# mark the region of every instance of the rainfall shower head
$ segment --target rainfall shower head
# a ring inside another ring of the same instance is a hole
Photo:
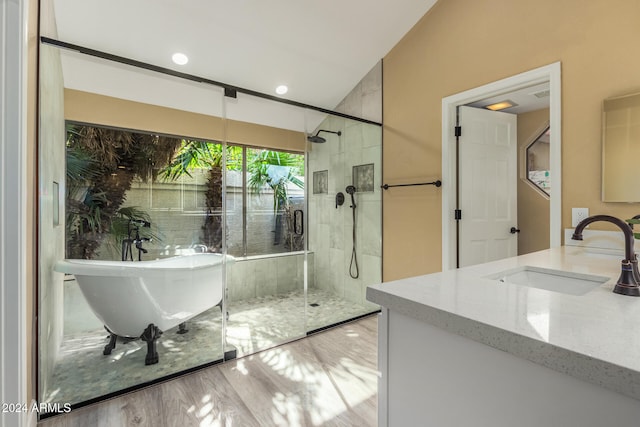
[[[326,139],[317,135],[310,135],[306,137],[308,141],[314,143],[325,143],[326,141]]]
[[[325,143],[326,139],[322,137],[318,136],[320,132],[324,132],[331,133],[335,134],[339,136],[341,135],[341,131],[333,131],[321,129],[317,131],[316,135],[311,135],[307,136],[307,140],[310,142],[315,143]]]

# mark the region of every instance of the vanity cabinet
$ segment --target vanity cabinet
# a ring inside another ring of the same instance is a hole
[[[411,278],[369,287],[366,298],[382,306],[379,322],[379,426],[511,426],[527,427],[552,426],[571,427],[640,426],[640,360],[640,332],[621,327],[623,319],[635,325],[640,324],[640,299],[612,294],[613,279],[583,296],[567,295],[546,290],[506,284],[500,285],[486,278],[499,271],[526,265],[567,270],[576,272],[614,276],[620,263],[614,259],[583,259],[572,254],[575,249],[563,247],[458,270]]]
[[[532,427],[549,426],[568,427],[639,426],[640,422],[640,401],[558,372],[508,353],[460,336],[403,314],[383,309],[379,319],[380,387],[387,390],[379,396],[379,426],[419,426]]]

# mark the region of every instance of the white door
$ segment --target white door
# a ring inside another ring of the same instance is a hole
[[[459,208],[461,212],[458,235],[459,267],[482,263],[517,255],[517,186],[517,115],[463,106],[459,108],[459,124],[461,128],[461,135],[459,139],[459,162],[458,166],[459,192]]]

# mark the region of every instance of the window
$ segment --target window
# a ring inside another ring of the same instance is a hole
[[[242,147],[243,177],[242,189],[238,188],[242,179],[237,177],[238,171],[227,168],[227,194],[235,193],[233,211],[227,206],[228,224],[234,224],[229,233],[229,253],[233,255],[252,255],[278,253],[302,250],[304,246],[303,236],[304,188],[304,154],[258,148]],[[239,236],[243,236],[242,244],[237,241]],[[233,229],[240,231],[239,226],[243,231],[234,233]]]
[[[233,145],[229,145],[223,154],[223,143],[180,137],[173,137],[79,124],[69,124],[67,135],[67,250],[69,258],[120,259],[123,239],[129,237],[132,221],[139,220],[151,223],[151,227],[141,228],[139,235],[153,240],[145,246],[145,259],[178,254],[185,250],[219,252],[223,249],[223,231],[226,236],[228,253],[237,256],[267,254],[303,250],[304,174],[304,154]],[[223,209],[227,213],[224,227]],[[226,192],[221,191],[226,180]]]

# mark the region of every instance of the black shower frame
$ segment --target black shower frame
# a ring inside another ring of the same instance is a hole
[[[140,61],[89,48],[79,45],[43,36],[40,39],[41,43],[46,44],[115,62],[156,72],[196,82],[212,85],[223,88],[225,96],[235,98],[237,93],[241,93],[277,102],[308,109],[364,123],[380,126],[382,126],[382,123],[362,118],[357,117],[312,105],[271,95],[221,82],[195,75],[181,72]]]

